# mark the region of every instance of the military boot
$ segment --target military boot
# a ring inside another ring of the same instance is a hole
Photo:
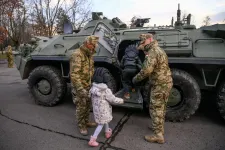
[[[165,140],[164,142],[164,137],[161,133],[161,135],[157,135],[145,136],[145,140],[149,142],[154,143],[164,144]]]
[[[148,128],[149,130],[154,131],[152,125],[149,125]],[[164,135],[164,129],[163,127],[162,135]]]
[[[79,131],[81,135],[86,136],[88,135],[88,133],[87,129],[83,129],[79,128]]]

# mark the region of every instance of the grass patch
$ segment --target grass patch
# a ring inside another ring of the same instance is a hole
[[[2,54],[0,51],[0,60],[5,59],[7,59],[7,57],[5,53]]]

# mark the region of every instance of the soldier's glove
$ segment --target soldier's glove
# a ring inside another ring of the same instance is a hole
[[[79,96],[81,96],[83,98],[89,98],[89,93],[84,89],[80,91],[79,92]]]

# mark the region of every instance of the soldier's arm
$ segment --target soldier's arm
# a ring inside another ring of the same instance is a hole
[[[124,67],[124,56],[123,56],[121,61],[120,66],[123,70]]]
[[[94,65],[93,56],[91,61],[90,59],[91,63],[91,79],[93,82],[93,77],[95,69],[94,71]]]
[[[93,77],[95,69],[94,71],[94,65],[93,63],[91,70],[92,68],[92,77]]]
[[[143,64],[143,67],[140,71],[134,78],[134,80],[138,82],[141,81],[147,77],[149,77],[154,69],[156,62],[156,53],[153,51],[151,51],[151,53],[150,51],[148,55],[150,56],[147,56]]]
[[[139,57],[137,56],[136,60],[137,62],[137,66],[139,69],[140,71],[142,67],[142,63]]]
[[[70,61],[71,71],[70,73],[71,77],[71,81],[74,87],[79,91],[85,90],[84,89],[82,85],[80,77],[81,67],[81,56],[78,54],[74,54],[73,56],[72,54]]]

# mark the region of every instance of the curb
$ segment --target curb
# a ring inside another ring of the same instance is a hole
[[[0,64],[7,64],[7,60],[5,59],[0,59]]]

